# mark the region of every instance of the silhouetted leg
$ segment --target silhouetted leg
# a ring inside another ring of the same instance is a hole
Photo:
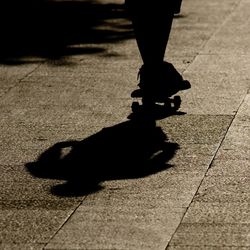
[[[153,1],[131,0],[126,1],[131,16],[137,43],[143,63],[143,65],[139,71],[140,79],[139,87],[143,91],[141,95],[152,95],[157,98],[171,96],[181,90],[190,88],[190,84],[188,81],[184,81],[182,77],[175,69],[171,63],[164,62],[165,53],[171,30],[172,23],[175,11],[178,7],[176,0],[157,0]]]
[[[181,10],[181,8],[182,0],[176,0],[176,6],[175,4],[174,14],[179,14]]]
[[[173,7],[169,4],[167,5],[168,0],[161,0],[151,1],[151,4],[145,1],[135,0],[127,0],[127,4],[130,12],[135,33],[137,43],[144,65],[154,65],[163,63],[166,48],[170,33],[173,19]]]

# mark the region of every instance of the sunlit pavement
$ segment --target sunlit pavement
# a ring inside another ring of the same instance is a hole
[[[10,24],[4,31],[1,53],[0,78],[0,148],[1,197],[0,228],[0,249],[153,249],[250,249],[250,178],[249,174],[250,160],[250,45],[249,20],[250,0],[183,0],[182,12],[175,18],[166,56],[192,85],[191,89],[180,93],[182,103],[179,114],[152,123],[148,120],[135,122],[128,119],[132,102],[130,94],[137,86],[137,73],[141,63],[132,31],[121,1],[102,1],[94,6],[86,1],[69,1],[57,2],[44,8],[45,13],[34,13],[31,19]],[[27,27],[32,22],[37,28]],[[14,32],[5,33],[8,27]]]

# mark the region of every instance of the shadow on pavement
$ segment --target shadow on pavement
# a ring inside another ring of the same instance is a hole
[[[81,141],[67,141],[57,143],[41,154],[36,162],[26,164],[27,171],[34,176],[41,178],[65,180],[65,183],[52,188],[52,194],[60,196],[76,196],[85,195],[102,189],[101,182],[109,180],[140,178],[157,173],[172,166],[166,163],[174,156],[179,147],[176,143],[169,142],[161,128],[156,126],[155,121],[147,122],[130,120],[111,127],[105,128],[93,135]]]
[[[5,64],[11,64],[26,63],[30,61],[24,59],[27,57],[34,57],[58,59],[64,56],[78,54],[98,53],[104,50],[102,47],[93,45],[94,44],[112,43],[133,37],[131,25],[127,17],[127,13],[123,4],[102,4],[95,1],[88,0],[82,1],[69,0],[65,1],[37,0],[25,0],[21,1],[17,0],[5,0],[0,3],[1,40],[0,41],[0,63]],[[92,46],[83,46],[90,43]]]

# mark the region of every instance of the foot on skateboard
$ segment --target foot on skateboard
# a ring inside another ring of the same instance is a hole
[[[152,66],[144,65],[141,68],[138,73],[139,79],[138,89],[134,90],[131,94],[131,97],[136,99],[132,104],[132,110],[134,114],[137,114],[151,116],[156,116],[156,120],[159,116],[166,117],[172,115],[176,113],[180,107],[181,103],[181,98],[178,96],[173,96],[180,91],[188,89],[192,86],[189,81],[185,80],[174,67],[173,65],[167,62],[162,62],[161,64]]]

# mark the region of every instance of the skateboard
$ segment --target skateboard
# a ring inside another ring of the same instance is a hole
[[[180,91],[186,90],[192,87],[189,81],[184,79],[171,63],[163,62],[162,64],[152,68],[151,66],[143,65],[142,66],[139,71],[138,76],[139,81],[138,88],[131,93],[131,97],[134,98],[131,108],[134,115],[152,116],[158,119],[162,118],[178,113],[181,103],[181,98],[176,94]]]
[[[134,99],[131,106],[132,112],[130,116],[130,118],[140,117],[145,116],[150,117],[156,119],[162,119],[172,115],[177,114],[179,109],[181,105],[181,99],[179,95],[169,97],[169,96],[162,96],[156,98],[152,96],[143,93],[141,89],[136,89],[131,93],[131,97],[134,98]]]

